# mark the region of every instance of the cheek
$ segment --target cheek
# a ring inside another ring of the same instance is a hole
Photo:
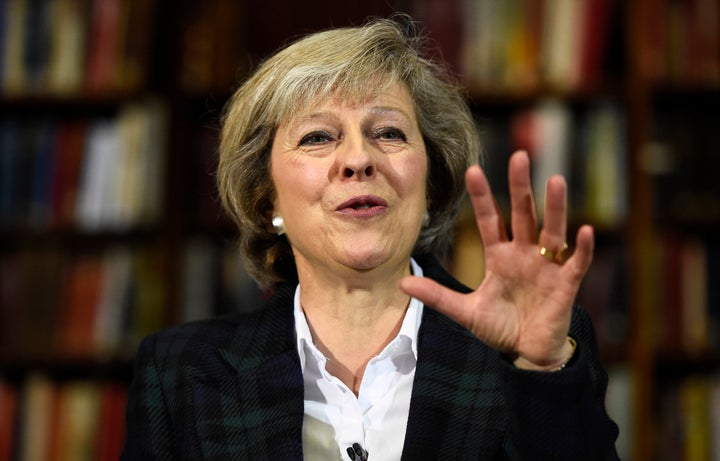
[[[428,170],[427,167],[427,161],[425,157],[420,158],[414,157],[413,159],[404,165],[400,171],[403,172],[403,182],[407,191],[410,195],[422,197],[423,203],[426,199],[427,181]]]
[[[320,196],[321,188],[320,186],[326,178],[321,169],[312,166],[300,161],[289,161],[286,159],[275,163],[272,169],[272,178],[275,185],[276,195],[274,204],[277,211],[282,213],[283,211],[290,212],[303,201],[312,201],[317,200]]]

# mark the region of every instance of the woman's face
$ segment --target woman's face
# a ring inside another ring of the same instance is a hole
[[[337,98],[333,98],[291,118],[278,127],[271,151],[271,174],[276,191],[273,214],[282,216],[300,274],[327,270],[337,274],[339,269],[368,270],[383,266],[406,265],[418,236],[426,208],[427,156],[410,95],[404,85],[396,83],[377,95],[350,106]]]

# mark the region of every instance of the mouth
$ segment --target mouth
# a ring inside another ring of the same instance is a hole
[[[336,209],[336,211],[343,214],[361,217],[367,217],[374,216],[383,212],[387,209],[387,202],[383,199],[379,197],[370,195],[355,197],[340,204]]]

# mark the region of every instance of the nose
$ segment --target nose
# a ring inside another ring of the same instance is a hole
[[[337,154],[337,172],[341,179],[352,179],[359,180],[371,178],[375,175],[377,170],[376,159],[372,144],[365,137],[360,134],[346,136],[344,141],[338,149]]]

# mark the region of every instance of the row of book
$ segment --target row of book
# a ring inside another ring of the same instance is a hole
[[[0,378],[0,461],[25,461],[46,460],[69,461],[107,461],[119,459],[125,440],[125,412],[127,397],[127,383],[83,380],[55,381],[41,373],[31,373],[19,384]]]
[[[45,230],[68,229],[120,231],[155,224],[162,213],[162,205],[167,128],[167,115],[164,105],[156,100],[151,99],[123,105],[116,116],[89,120],[76,119],[44,118],[28,120],[21,118],[5,118],[0,121],[0,227],[7,230],[20,229]]]
[[[720,0],[699,0],[687,1],[665,0],[638,0],[637,5],[637,21],[633,22],[639,42],[639,49],[637,65],[644,77],[656,83],[670,83],[697,86],[720,86]]]
[[[182,301],[180,317],[183,321],[197,320],[235,312],[248,312],[259,308],[269,293],[262,290],[250,276],[242,263],[239,247],[235,242],[225,242],[207,238],[199,237],[188,242],[183,251],[182,291],[180,295]]]
[[[513,90],[533,89],[539,86],[569,90],[598,85],[609,72],[607,63],[611,41],[615,37],[612,28],[620,18],[614,0],[590,0],[581,2],[569,0],[478,0],[471,2],[460,2],[463,32],[462,39],[462,50],[459,57],[461,71],[470,88],[485,89],[507,88]]]
[[[531,90],[538,87],[549,87],[564,90],[596,87],[623,68],[625,57],[624,47],[638,45],[637,64],[642,76],[655,83],[676,83],[688,86],[720,85],[720,0],[638,0],[629,4],[612,0],[478,0],[471,2],[439,0],[417,0],[416,10],[440,45],[442,57],[458,68],[469,87],[480,90]],[[626,19],[628,14],[634,15],[631,20]]]
[[[1,255],[0,260],[0,357],[25,357],[41,359],[53,351],[49,359],[132,359],[139,340],[146,335],[172,323],[207,318],[231,312],[248,311],[258,308],[266,295],[248,275],[241,263],[237,245],[199,237],[182,248],[178,264],[168,263],[170,256],[163,253],[163,248],[120,245],[109,245],[104,249],[79,255],[56,249],[29,249]],[[169,306],[169,299],[177,299],[177,305]],[[177,283],[168,282],[176,276]]]
[[[716,374],[699,374],[687,376],[681,379],[665,383],[656,397],[656,411],[657,437],[655,441],[657,461],[703,461],[720,459],[720,377]]]
[[[95,94],[122,93],[142,89],[147,83],[155,28],[156,2],[152,0],[0,0],[0,93],[7,96],[37,95],[70,96],[81,94]]]
[[[1,255],[0,270],[2,276],[0,318],[0,351],[3,358],[25,358],[41,360],[63,360],[126,359],[132,357],[141,338],[167,324],[168,312],[167,276],[164,255],[156,248],[110,247],[98,253],[73,254],[55,249],[29,249]]]
[[[720,116],[716,109],[720,103],[720,91],[679,95],[681,100],[658,104],[660,108],[653,124],[652,140],[640,151],[639,164],[652,181],[653,195],[653,215],[659,222],[700,227],[712,227],[720,223],[720,184],[715,173],[720,167],[720,129]]]
[[[247,26],[244,1],[230,0],[206,0],[202,2],[186,0],[177,2],[177,15],[182,26],[178,39],[179,54],[177,76],[179,88],[191,93],[200,93],[210,91],[218,91],[224,95],[237,83],[249,66],[245,30]],[[274,6],[275,13],[286,6],[278,4]],[[258,37],[253,37],[254,42]]]
[[[599,241],[596,245],[592,264],[583,280],[575,301],[588,312],[593,322],[601,352],[608,354],[609,359],[627,360],[626,349],[630,339],[630,316],[629,301],[630,295],[629,258],[627,246],[623,242],[611,241]]]
[[[568,184],[568,203],[571,219],[585,221],[603,228],[616,228],[623,225],[627,216],[628,192],[627,124],[625,114],[618,104],[609,100],[601,100],[589,103],[579,109],[557,99],[547,99],[512,112],[506,120],[494,114],[489,118],[479,117],[484,154],[482,161],[492,187],[502,208],[509,209],[509,195],[507,187],[507,163],[509,154],[516,149],[526,149],[531,156],[533,180],[538,212],[542,218],[546,181],[552,174],[564,174]]]
[[[651,330],[658,349],[664,352],[679,352],[700,353],[720,350],[720,288],[716,283],[720,278],[720,243],[715,239],[702,239],[698,237],[689,237],[668,233],[644,243],[643,263],[647,265],[648,277],[640,286],[647,291],[646,295],[656,309],[642,327]]]

